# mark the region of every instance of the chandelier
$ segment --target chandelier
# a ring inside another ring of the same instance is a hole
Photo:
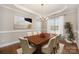
[[[40,18],[42,21],[47,21],[48,19],[48,17],[44,16],[41,15]],[[41,9],[42,11],[40,12],[44,13],[45,9],[44,11],[45,4],[41,4]]]

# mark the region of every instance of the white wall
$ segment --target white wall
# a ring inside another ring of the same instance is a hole
[[[77,15],[76,11],[71,12],[69,13],[64,15],[64,19],[66,20],[63,21],[67,22],[71,22],[71,23],[73,27],[73,29],[74,33],[77,29],[77,23],[76,22],[77,20],[76,15],[77,17],[76,13]]]
[[[73,31],[76,31],[77,29],[77,22],[76,24],[77,20],[77,10],[75,9],[73,10],[71,10],[65,11],[55,15],[55,17],[58,16],[63,16],[64,14],[64,22],[71,22],[71,23],[73,27]],[[54,16],[54,15],[53,14],[53,16]]]
[[[77,38],[79,35],[77,34],[78,32],[77,14],[78,12],[77,12],[77,9],[74,9],[74,10],[68,10],[68,11],[64,11],[60,13],[59,14],[53,15],[49,18],[56,17],[56,16],[63,16],[64,15],[64,22],[71,22],[72,26],[73,26],[73,32],[74,32],[74,35],[77,42],[78,43],[78,38]],[[79,15],[78,15],[79,16]],[[65,31],[64,32],[65,32]],[[64,33],[65,34],[65,33]],[[79,45],[79,44],[78,45]]]
[[[13,30],[13,12],[12,11],[5,8],[0,7],[0,31],[11,30]]]
[[[78,40],[77,36],[78,37],[77,31],[78,33],[78,29],[77,16],[77,10],[75,9],[76,10],[65,15],[65,22],[71,22],[72,26],[75,39],[76,44]],[[77,46],[78,46],[78,45],[77,44]]]
[[[7,45],[8,43],[15,42],[17,41],[18,43],[18,37],[23,36],[25,36],[27,32],[28,31],[32,31],[30,30],[25,31],[27,30],[14,30],[14,23],[13,25],[14,20],[14,16],[15,16],[19,15],[18,16],[31,17],[32,19],[33,16],[27,13],[25,15],[22,10],[22,12],[17,12],[20,10],[16,11],[2,7],[0,5],[0,47]]]
[[[14,30],[13,19],[14,21],[14,16],[18,15],[26,17],[29,16],[27,17],[31,17],[35,18],[31,15],[27,13],[25,14],[21,13],[23,12],[18,12],[17,10],[17,12],[3,7],[0,7],[0,32],[3,31],[9,31],[12,33],[8,33],[4,34],[0,33],[0,45],[4,44],[5,42],[5,44],[9,42],[13,42],[18,40],[19,39],[15,36],[24,35],[22,36],[26,35],[26,32],[28,31],[20,31],[18,32]],[[73,30],[76,36],[77,32],[76,34],[77,28],[77,16],[76,9],[75,11],[71,11],[73,12],[69,11],[65,13],[64,12],[59,14],[64,15],[65,14],[64,20],[65,19],[64,21],[67,22],[68,21],[72,23],[73,25]],[[32,23],[34,24],[35,21]],[[36,19],[32,19],[34,20]],[[79,10],[79,9],[78,8],[78,10]],[[78,14],[79,14],[79,13],[78,12]],[[78,17],[78,19],[79,19],[79,18]],[[78,22],[79,22],[79,21],[78,20]],[[34,26],[35,26],[36,25],[34,25]],[[34,28],[33,27],[33,29],[34,29]],[[30,30],[29,29],[29,31],[30,31]],[[14,32],[11,32],[12,31]],[[78,41],[79,43],[79,40]],[[78,45],[79,45],[79,44],[78,43]]]
[[[77,10],[75,8],[74,10],[70,10],[64,11],[60,13],[50,16],[50,18],[52,18],[58,16],[63,16],[64,14],[64,22],[71,22],[71,23],[73,27],[73,31],[76,32],[77,30],[77,22],[76,24],[77,20]]]
[[[0,31],[10,30],[14,30],[14,26],[13,21],[14,23],[14,17],[17,16],[22,16],[27,18],[28,17],[34,18],[34,16],[25,12],[25,14],[22,13],[25,11],[17,12],[20,10],[16,11],[12,10],[13,9],[9,9],[2,7],[0,7]]]
[[[77,44],[79,50],[79,7],[77,10],[77,25],[78,23],[77,28],[78,28],[77,33],[77,39],[78,37]]]
[[[34,31],[41,31],[41,22],[40,17],[37,16],[33,21],[32,27]]]

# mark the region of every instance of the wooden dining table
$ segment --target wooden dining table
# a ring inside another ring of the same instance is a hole
[[[28,38],[28,40],[31,44],[35,45],[36,49],[37,48],[35,52],[33,52],[39,54],[44,52],[41,51],[41,47],[46,44],[49,40],[50,38],[55,36],[53,33],[51,37],[49,33],[41,33],[41,34],[30,36],[24,38]]]

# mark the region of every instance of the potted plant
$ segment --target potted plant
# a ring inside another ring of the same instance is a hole
[[[70,22],[66,22],[64,28],[65,26],[65,29],[67,40],[73,42],[75,40],[74,35],[72,30],[72,26]]]

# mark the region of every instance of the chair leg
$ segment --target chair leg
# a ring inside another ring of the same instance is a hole
[[[57,51],[56,48],[53,48],[53,52],[55,55]]]

